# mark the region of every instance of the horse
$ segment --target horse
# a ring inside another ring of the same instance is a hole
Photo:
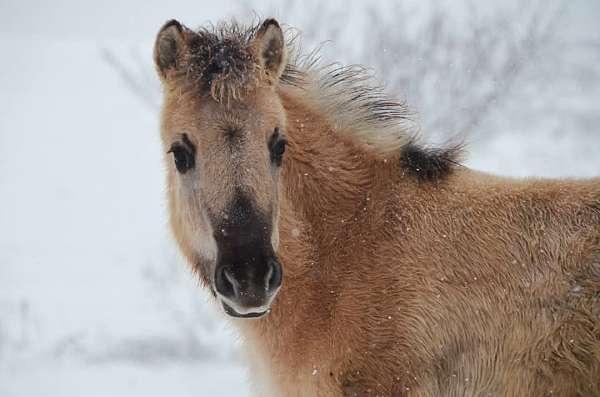
[[[314,56],[304,54],[274,18],[254,25],[224,22],[194,31],[173,19],[160,28],[154,47],[154,62],[164,91],[160,126],[165,152],[170,227],[183,256],[242,338],[253,389],[257,396],[397,396],[600,396],[600,179],[512,179],[470,169],[460,163],[463,151],[460,145],[436,148],[424,144],[410,126],[411,114],[403,102],[387,96],[368,71],[360,66],[324,65]]]

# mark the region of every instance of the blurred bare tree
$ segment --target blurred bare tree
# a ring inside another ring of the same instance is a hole
[[[121,58],[107,48],[103,48],[101,52],[102,59],[119,75],[130,90],[149,110],[154,111],[158,110],[160,102],[160,88],[158,82],[152,69],[152,63],[149,63],[138,47],[132,47],[127,59]]]
[[[119,76],[130,90],[141,102],[148,110],[154,113],[158,111],[160,102],[160,86],[152,68],[152,62],[142,55],[139,47],[132,47],[127,56],[121,56],[107,48],[101,48],[101,57]]]
[[[482,16],[471,3],[460,17],[449,15],[449,10],[430,3],[430,9],[422,13],[421,18],[410,18],[415,12],[397,3],[393,10],[370,7],[368,12],[366,36],[361,58],[370,62],[384,79],[390,92],[405,96],[410,106],[421,115],[420,125],[429,137],[444,139],[456,135],[474,134],[475,129],[488,115],[491,109],[510,97],[511,89],[524,70],[543,49],[554,44],[551,35],[561,8],[559,3],[538,2],[524,7],[519,12],[498,10],[492,16]]]

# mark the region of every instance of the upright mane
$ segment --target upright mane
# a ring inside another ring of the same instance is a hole
[[[428,150],[415,144],[416,134],[412,126],[411,113],[405,103],[387,95],[371,71],[360,65],[345,66],[338,63],[322,64],[318,50],[303,53],[300,34],[293,27],[285,31],[287,39],[287,64],[279,80],[280,87],[297,89],[302,101],[328,119],[335,130],[349,135],[383,155],[401,153],[402,164],[421,179],[437,179],[452,168],[460,151],[458,148]],[[261,81],[268,77],[262,69],[252,49],[253,38],[262,23],[243,25],[233,20],[206,27],[200,28],[191,43],[188,58],[182,74],[205,94],[209,94],[217,101],[239,100],[254,89]],[[425,169],[429,165],[435,166],[435,170]]]
[[[295,36],[287,43],[292,52],[291,60],[288,64],[281,79],[282,85],[293,86],[303,91],[302,101],[318,110],[329,119],[335,129],[349,134],[371,147],[383,153],[396,152],[413,140],[414,134],[411,130],[410,112],[404,103],[388,96],[369,70],[359,65],[345,66],[339,63],[321,64],[318,52],[314,51],[306,54],[299,51],[300,46],[294,46]]]

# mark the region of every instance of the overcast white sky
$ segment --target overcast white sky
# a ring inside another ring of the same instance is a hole
[[[113,0],[99,1],[54,0],[50,1],[39,0],[35,1],[3,0],[0,4],[0,15],[4,16],[0,29],[0,34],[48,35],[74,38],[80,36],[99,39],[126,38],[133,40],[143,40],[153,36],[164,21],[171,18],[179,19],[193,26],[220,19],[233,13],[246,1],[205,1],[201,0],[189,1],[180,0],[170,1],[161,0],[127,1]],[[600,0],[568,0],[571,16],[570,20],[577,22],[566,28],[575,32],[587,35],[594,34],[600,35],[598,24],[600,20]],[[257,12],[263,12],[263,4],[276,4],[276,1],[252,1]],[[359,0],[346,0],[344,6],[350,6]],[[498,6],[494,1],[488,1],[489,5]],[[482,2],[474,1],[480,9]]]

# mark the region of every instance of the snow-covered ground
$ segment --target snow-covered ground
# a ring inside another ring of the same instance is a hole
[[[157,114],[150,103],[143,103],[109,61],[106,55],[126,57],[134,49],[142,52],[140,74],[151,72],[149,53],[156,30],[167,18],[178,17],[193,24],[229,16],[239,7],[239,3],[167,2],[24,2],[4,0],[1,4],[0,46],[3,55],[0,65],[0,396],[139,396],[247,396],[244,367],[237,351],[237,339],[216,309],[212,308],[178,254],[168,234],[163,186],[162,151],[158,139]],[[565,69],[544,78],[534,64],[522,81],[538,81],[538,85],[523,85],[479,127],[495,132],[474,137],[467,163],[477,168],[511,175],[578,176],[600,175],[600,42],[594,21],[600,20],[600,2],[575,1],[564,22],[565,37],[590,43],[565,54],[570,60]],[[538,96],[529,91],[544,86]],[[156,83],[148,73],[149,87]]]

